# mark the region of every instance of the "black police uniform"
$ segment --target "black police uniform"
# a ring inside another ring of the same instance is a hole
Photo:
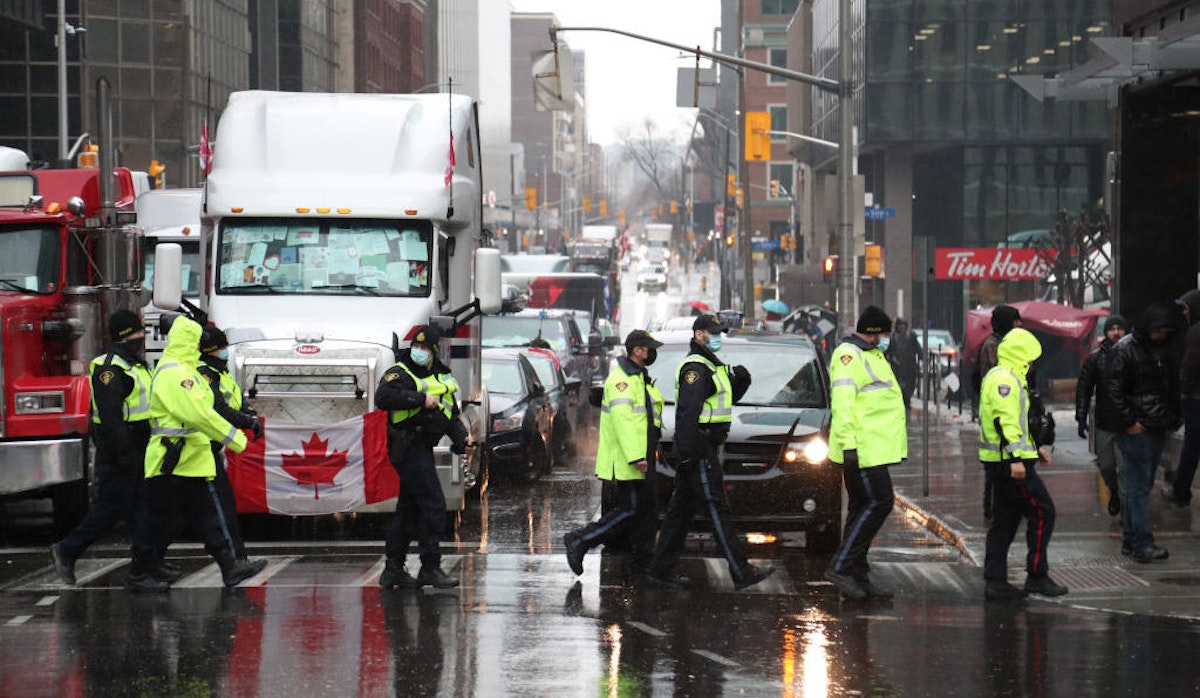
[[[414,582],[402,568],[410,543],[416,538],[422,567],[415,584],[451,585],[440,569],[441,556],[440,543],[446,520],[446,503],[436,471],[433,449],[445,434],[451,436],[453,453],[465,454],[468,432],[461,420],[457,399],[448,419],[439,409],[423,409],[426,397],[412,377],[422,380],[450,374],[450,369],[435,356],[428,368],[411,360],[411,348],[402,352],[399,362],[382,375],[375,397],[376,407],[390,412],[420,410],[404,421],[388,425],[388,459],[398,472],[401,484],[397,505],[385,543],[387,567],[380,581],[381,586],[413,586]],[[431,345],[436,346],[436,337],[430,337]]]
[[[134,527],[138,518],[144,514],[140,494],[144,481],[143,463],[150,434],[150,420],[126,421],[124,415],[125,400],[137,387],[135,379],[113,360],[118,356],[130,365],[147,367],[142,350],[144,340],[115,341],[119,331],[125,336],[141,331],[141,320],[131,311],[116,314],[110,321],[114,342],[102,361],[96,363],[91,380],[93,399],[99,420],[91,425],[90,437],[96,449],[95,474],[98,484],[97,499],[84,519],[59,542],[52,547],[52,555],[60,576],[67,583],[74,583],[74,563],[94,542],[110,532],[124,519]]]
[[[673,571],[680,555],[697,506],[703,502],[735,584],[740,587],[761,580],[768,572],[749,563],[737,533],[729,520],[729,508],[725,494],[723,466],[716,451],[728,436],[729,424],[701,424],[699,420],[706,400],[717,391],[712,371],[701,362],[687,362],[680,367],[679,376],[697,373],[697,380],[680,380],[676,402],[675,443],[677,458],[675,485],[660,532],[657,548],[648,573],[652,579],[676,585],[686,583],[686,579],[676,576]],[[750,384],[750,375],[742,369],[731,373],[734,403],[744,395]],[[704,356],[717,367],[723,364],[713,352],[693,339],[689,353]]]

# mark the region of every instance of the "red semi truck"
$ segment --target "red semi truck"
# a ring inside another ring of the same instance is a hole
[[[52,497],[56,529],[63,532],[80,519],[88,507],[88,445],[90,394],[87,365],[107,345],[107,318],[118,307],[137,311],[141,306],[141,231],[136,226],[134,173],[112,165],[111,138],[102,138],[98,167],[0,172],[0,389],[0,498]],[[111,133],[111,121],[102,115],[100,132]],[[107,100],[107,84],[99,88],[102,103]],[[106,105],[98,113],[109,115]]]

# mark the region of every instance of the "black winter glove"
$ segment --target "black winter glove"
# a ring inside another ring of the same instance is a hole
[[[751,384],[751,376],[747,368],[742,365],[732,366],[731,371],[733,375],[738,381],[743,382],[748,386]]]
[[[1088,428],[1086,422],[1078,422],[1078,426],[1077,430],[1078,436],[1082,439],[1086,440],[1088,436]]]
[[[264,428],[262,422],[257,419],[255,419],[252,424],[250,431],[252,432],[254,441],[260,440],[264,434]]]

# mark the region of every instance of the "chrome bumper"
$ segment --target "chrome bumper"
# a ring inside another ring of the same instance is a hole
[[[0,442],[0,496],[31,491],[50,486],[84,479],[85,460],[84,455],[84,441],[80,438]]]

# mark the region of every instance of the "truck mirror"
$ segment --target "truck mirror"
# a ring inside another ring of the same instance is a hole
[[[177,243],[162,243],[155,246],[155,257],[153,285],[153,302],[156,307],[166,310],[176,310],[180,308],[182,297],[182,246]]]
[[[502,303],[501,292],[501,278],[500,251],[494,248],[480,248],[475,251],[475,277],[474,294],[479,304],[480,311],[485,314],[495,314],[500,311]]]

